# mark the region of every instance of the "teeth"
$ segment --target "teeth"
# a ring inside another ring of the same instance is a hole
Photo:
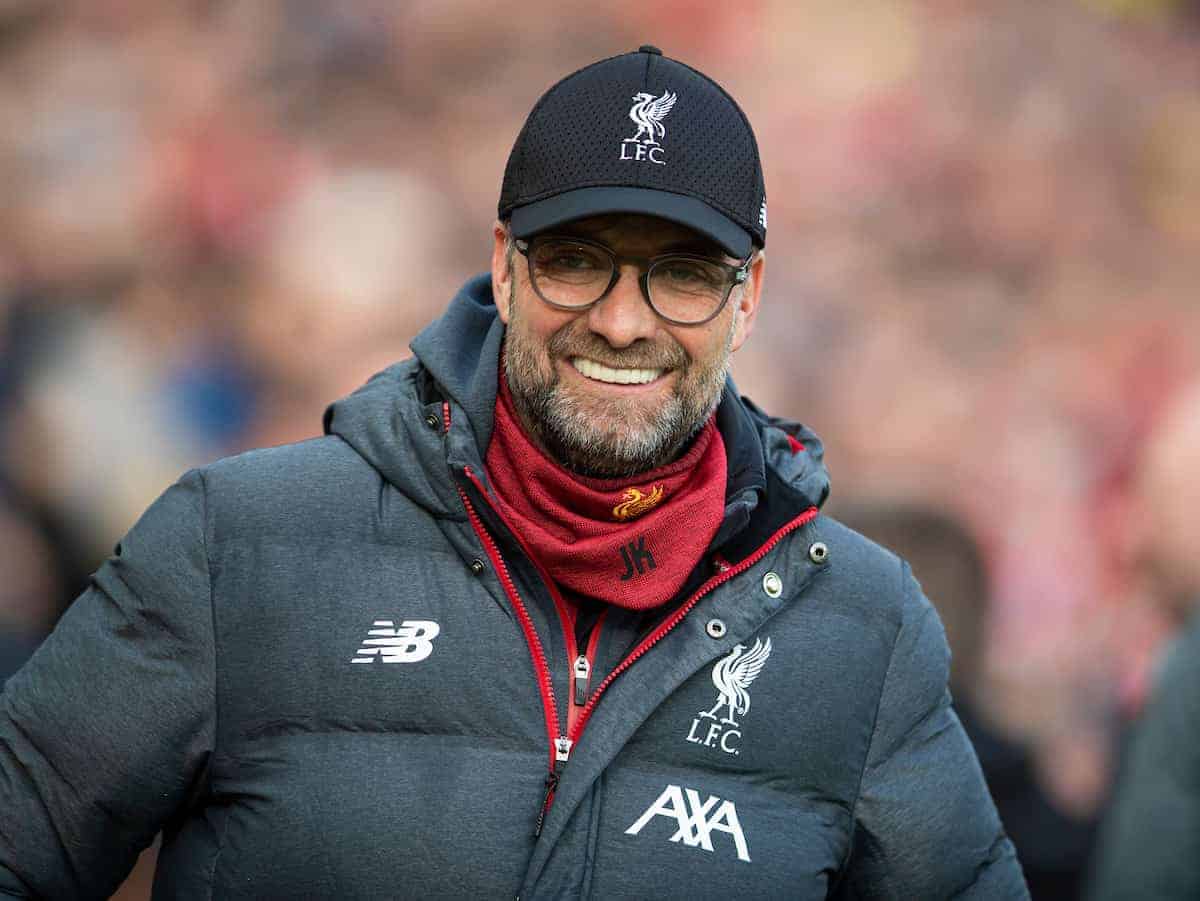
[[[571,362],[577,370],[588,378],[608,383],[623,384],[644,384],[653,381],[661,376],[663,369],[614,369],[584,358],[574,358]]]

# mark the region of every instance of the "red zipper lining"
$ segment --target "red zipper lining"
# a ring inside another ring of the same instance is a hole
[[[565,635],[568,655],[572,662],[578,653],[571,616],[566,602],[562,597],[555,582],[525,541],[509,520],[505,516],[502,510],[494,504],[490,504],[493,510],[505,525],[518,543],[522,550],[538,572],[553,600]],[[485,500],[487,500],[487,493],[479,479],[469,467],[464,467],[464,473],[472,482]]]
[[[578,655],[578,651],[572,619],[567,603],[563,598],[556,583],[519,533],[505,516],[502,510],[494,504],[490,504],[492,509],[506,526],[517,542],[525,555],[534,566],[552,598],[564,635],[568,662],[573,665],[575,659]],[[464,473],[471,481],[484,499],[487,500],[486,492],[480,480],[469,467],[464,467]],[[558,737],[560,733],[556,733],[554,737]]]
[[[703,597],[717,587],[755,564],[785,536],[816,517],[818,510],[814,505],[774,533],[759,549],[736,565],[724,570],[700,587],[687,602],[651,633],[605,678],[592,694],[584,708],[569,738],[574,742],[582,732],[596,705],[601,694],[621,672],[627,669],[648,650],[672,630]]]
[[[465,491],[459,486],[459,492],[473,527],[479,536],[508,596],[516,611],[523,630],[542,692],[543,709],[549,742],[549,767],[553,771],[555,763],[555,742],[558,737],[558,718],[551,677],[542,645],[527,610],[520,598],[507,567],[494,542],[479,518]]]
[[[601,612],[592,629],[585,652],[589,667],[588,681],[590,686],[595,663],[595,654],[601,632],[608,611],[607,607]],[[574,733],[574,726],[583,708],[576,704],[576,679],[573,658],[571,665],[570,695],[568,709],[568,736]]]
[[[702,586],[673,614],[640,643],[592,692],[578,719],[566,735],[573,745],[579,738],[602,694],[614,680],[675,627],[706,594],[755,564],[785,536],[816,517],[818,510],[814,505],[775,532],[758,550],[735,566],[729,566],[721,557],[722,571]],[[558,738],[558,718],[551,677],[544,649],[497,546],[484,526],[465,491],[459,486],[459,492],[473,527],[479,536],[518,615],[542,691],[543,708],[549,742],[549,766],[551,773],[555,773],[555,743]],[[578,656],[573,627],[565,610],[565,604],[553,581],[525,544],[518,533],[509,526],[509,530],[538,571],[553,599],[564,629],[570,665],[569,708],[574,705],[574,659]],[[589,640],[587,654],[591,666],[599,636],[603,614]],[[469,467],[464,467],[464,472],[486,500],[486,491]],[[450,405],[443,401],[443,418],[446,432],[450,427]],[[553,801],[554,788],[552,784],[542,809],[543,815]],[[502,513],[493,507],[507,527]]]
[[[541,690],[545,724],[548,738],[549,768],[553,772],[556,761],[556,742],[560,735],[558,716],[551,675],[545,652],[527,609],[520,597],[507,566],[494,540],[484,525],[465,491],[460,486],[458,490],[472,524],[501,580],[502,584],[516,611],[524,633]],[[552,594],[561,620],[566,616],[563,603],[552,582],[514,530],[509,527],[528,557],[533,561]],[[479,480],[469,467],[464,467],[464,473],[472,482],[486,501],[486,492]],[[451,426],[451,410],[449,402],[443,400],[443,417],[444,431],[448,433]],[[574,650],[573,630],[567,628],[568,654]]]
[[[722,584],[755,564],[785,536],[815,518],[819,510],[814,505],[775,532],[757,551],[734,566],[728,566],[702,586],[673,614],[640,643],[591,693],[573,728],[568,728],[567,737],[572,743],[577,742],[601,695],[611,682],[672,630],[703,597]],[[493,563],[502,574],[505,587],[518,610],[532,653],[536,649],[535,666],[542,681],[544,707],[547,712],[547,730],[550,740],[550,758],[552,770],[554,765],[554,742],[558,737],[558,719],[549,669],[544,651],[530,618],[493,541],[487,533],[465,494],[461,490],[474,526],[484,539]],[[568,712],[574,703],[573,661],[577,655],[572,627],[562,608],[563,601],[546,572],[530,553],[518,534],[513,535],[534,564],[554,598],[566,636],[571,667],[570,692]],[[468,466],[463,471],[483,495],[483,487]],[[589,664],[599,632],[597,627],[589,643]]]

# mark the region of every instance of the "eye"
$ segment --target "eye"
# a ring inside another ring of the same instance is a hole
[[[665,262],[660,266],[661,276],[666,278],[672,284],[681,287],[715,287],[721,279],[721,274],[715,267],[698,261],[684,260],[671,260]]]
[[[537,262],[539,266],[549,271],[564,273],[585,273],[608,269],[608,262],[595,250],[578,244],[560,243],[549,243],[538,249]]]
[[[665,267],[665,273],[671,280],[679,282],[686,282],[698,280],[702,276],[697,272],[695,267],[684,263],[674,263]]]
[[[595,260],[583,253],[567,251],[556,254],[549,264],[564,269],[580,270],[594,268],[595,264]]]

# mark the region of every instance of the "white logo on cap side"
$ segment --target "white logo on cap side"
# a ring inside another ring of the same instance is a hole
[[[656,98],[651,93],[640,92],[633,97],[634,102],[629,112],[629,117],[637,126],[637,131],[634,136],[623,140],[620,149],[620,159],[634,161],[647,161],[660,165],[667,165],[663,149],[657,138],[665,137],[665,128],[661,122],[670,112],[676,101],[677,95],[665,89],[663,94]]]

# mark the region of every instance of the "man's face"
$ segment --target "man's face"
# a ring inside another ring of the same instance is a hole
[[[522,424],[552,457],[575,472],[596,477],[627,477],[669,463],[707,419],[719,401],[731,355],[748,337],[758,304],[763,264],[761,256],[754,262],[749,279],[734,291],[718,316],[702,326],[678,326],[661,319],[644,300],[634,265],[623,266],[617,283],[606,297],[585,311],[565,311],[551,307],[540,299],[531,285],[525,258],[516,253],[509,268],[503,227],[496,224],[493,260],[493,287],[500,315],[506,324],[505,371]],[[734,265],[738,262],[689,229],[653,217],[622,215],[597,217],[554,229],[554,233],[586,238],[604,243],[621,256],[648,258],[670,252],[699,253]]]

